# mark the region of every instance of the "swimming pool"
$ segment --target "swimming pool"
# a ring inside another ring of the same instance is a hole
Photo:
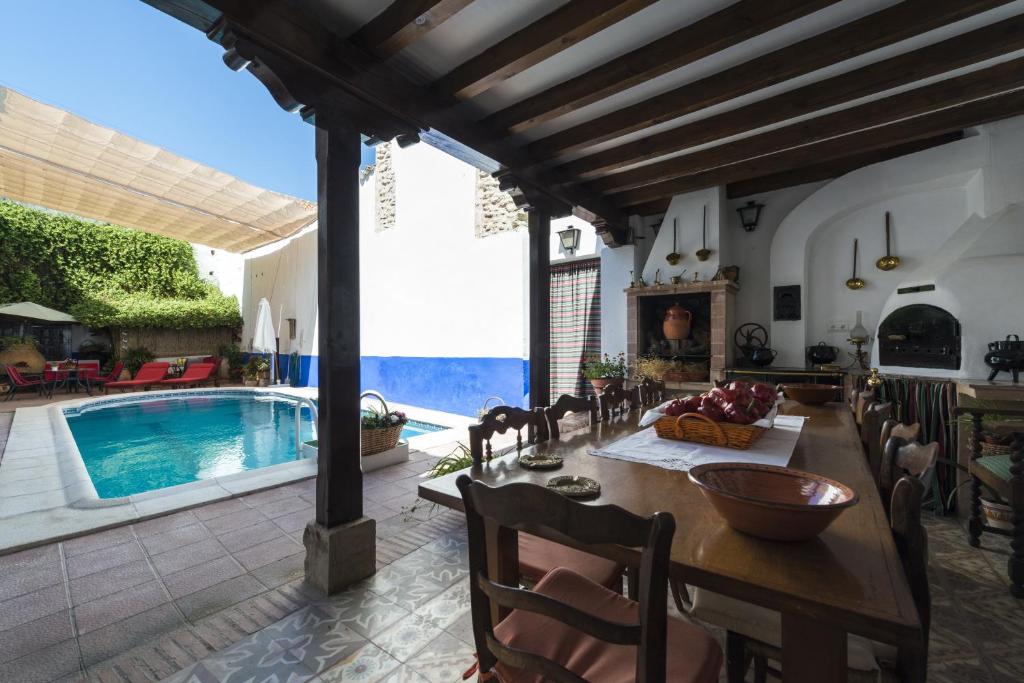
[[[283,396],[245,392],[191,393],[159,397],[120,398],[65,411],[65,418],[98,496],[105,500],[294,461],[299,458],[295,445],[295,401]],[[410,421],[402,433],[403,440],[444,428],[436,425]],[[301,407],[300,435],[304,441],[314,438],[309,408]]]

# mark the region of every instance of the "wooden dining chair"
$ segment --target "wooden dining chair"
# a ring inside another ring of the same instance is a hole
[[[519,535],[518,546],[519,571],[524,580],[530,584],[537,582],[552,568],[560,566],[571,567],[595,582],[621,593],[626,569],[624,565],[589,553],[530,534],[524,533]],[[507,406],[496,406],[482,416],[478,424],[469,426],[470,453],[475,467],[493,458],[491,439],[496,434],[503,434],[512,428],[517,432],[516,452],[521,452],[526,445],[546,441],[548,437],[547,421],[543,409],[528,410]],[[525,444],[522,438],[522,429],[528,431]]]
[[[581,418],[585,417],[589,419],[588,425],[596,424],[600,418],[596,396],[579,397],[563,394],[549,407],[543,410],[550,438],[556,439],[560,436],[561,428],[559,421],[563,420],[569,413]]]
[[[593,506],[575,502],[543,487],[520,482],[493,488],[462,474],[457,481],[466,514],[469,542],[470,591],[473,632],[481,680],[494,679],[507,683],[635,681],[639,683],[716,683],[723,658],[717,643],[701,627],[667,616],[667,585],[670,548],[676,524],[672,514],[661,512],[645,518],[611,505]],[[485,533],[485,519],[498,527],[498,558],[515,551],[514,537],[523,529],[545,529],[582,546],[613,545],[639,549],[641,571],[639,601],[630,600],[591,581],[568,568],[556,568],[544,576],[531,592],[520,588],[499,567],[489,566]],[[492,617],[492,607],[500,615],[497,624]]]
[[[892,417],[893,406],[892,402],[877,402],[871,404],[863,413],[861,429],[861,438],[866,450],[869,466],[876,485],[880,482],[881,454],[882,449],[880,438],[883,424]]]
[[[851,397],[851,407],[855,421],[859,428],[862,424],[864,413],[870,405],[877,401],[874,392],[870,391],[854,391]]]
[[[917,478],[906,476],[897,481],[892,494],[890,526],[894,541],[915,603],[922,629],[919,639],[898,649],[854,634],[848,634],[847,677],[849,683],[925,683],[927,667],[927,646],[930,627],[931,599],[927,573],[927,535],[921,523],[921,502],[925,487]],[[769,668],[768,661],[781,662],[781,616],[778,612],[699,588],[693,590],[693,605],[690,614],[700,620],[726,629],[726,658],[728,683],[743,683],[751,658],[755,666],[754,683],[765,683]]]
[[[898,437],[904,439],[909,442],[915,442],[920,440],[921,432],[921,424],[916,422],[908,425],[893,419],[889,419],[883,422],[879,441],[882,448],[886,444],[890,437]]]
[[[511,430],[516,432],[516,450],[520,451],[528,444],[532,444],[548,439],[548,431],[542,409],[529,410],[511,406],[501,405],[493,408],[482,416],[478,423],[469,427],[470,452],[474,464],[478,465],[493,458],[493,451],[491,442],[495,434],[504,434]],[[524,443],[522,432],[525,428],[528,433]]]
[[[601,420],[607,421],[614,417],[620,417],[640,407],[640,401],[639,394],[636,387],[629,390],[618,384],[611,384],[604,387],[599,398]]]
[[[925,491],[930,489],[938,457],[939,445],[937,441],[926,444],[921,444],[899,436],[889,436],[882,451],[879,487],[886,513],[890,514],[889,507],[895,483],[904,476],[914,476],[921,482]]]
[[[662,403],[665,399],[665,386],[664,382],[645,377],[637,386],[639,401],[640,405],[645,407]]]

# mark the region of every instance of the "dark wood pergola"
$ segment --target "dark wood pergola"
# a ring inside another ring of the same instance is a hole
[[[530,215],[530,394],[533,405],[547,405],[549,358],[548,248],[551,218],[573,213],[593,223],[608,246],[629,243],[631,219],[664,214],[672,195],[723,184],[732,198],[839,176],[854,169],[956,140],[970,127],[1024,113],[1024,58],[1011,58],[1024,47],[1024,15],[1019,4],[1005,0],[904,0],[895,4],[825,0],[721,0],[711,13],[699,17],[687,3],[668,0],[552,0],[547,7],[490,0],[394,0],[384,3],[308,0],[144,0],[202,32],[224,48],[224,62],[234,70],[247,69],[265,85],[277,103],[317,127],[319,225],[320,451],[316,520],[307,531],[307,548],[325,547],[331,573],[318,582],[328,591],[373,571],[373,522],[363,519],[359,443],[358,165],[360,141],[432,144],[492,174]],[[465,58],[439,65],[430,50],[416,51],[456,23]],[[343,551],[330,544],[336,529],[346,539]],[[651,23],[665,27],[653,36]]]

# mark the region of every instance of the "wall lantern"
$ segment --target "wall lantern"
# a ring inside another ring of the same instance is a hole
[[[581,230],[577,228],[568,228],[557,233],[561,243],[562,248],[571,255],[574,255],[579,246]]]
[[[760,217],[761,212],[765,205],[751,200],[744,206],[738,208],[737,211],[739,213],[742,225],[745,231],[750,232],[756,228]]]

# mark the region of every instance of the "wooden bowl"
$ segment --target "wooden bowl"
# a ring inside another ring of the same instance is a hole
[[[786,384],[782,385],[782,389],[786,397],[805,405],[821,405],[828,402],[836,400],[836,396],[840,393],[842,387],[831,385],[804,383],[802,384]]]
[[[856,504],[859,499],[858,494],[846,485],[820,475],[787,468],[765,465],[727,462],[699,465],[689,471],[689,480],[699,488],[705,497],[732,528],[760,538],[782,541],[806,540],[815,537],[827,528],[843,510]]]

